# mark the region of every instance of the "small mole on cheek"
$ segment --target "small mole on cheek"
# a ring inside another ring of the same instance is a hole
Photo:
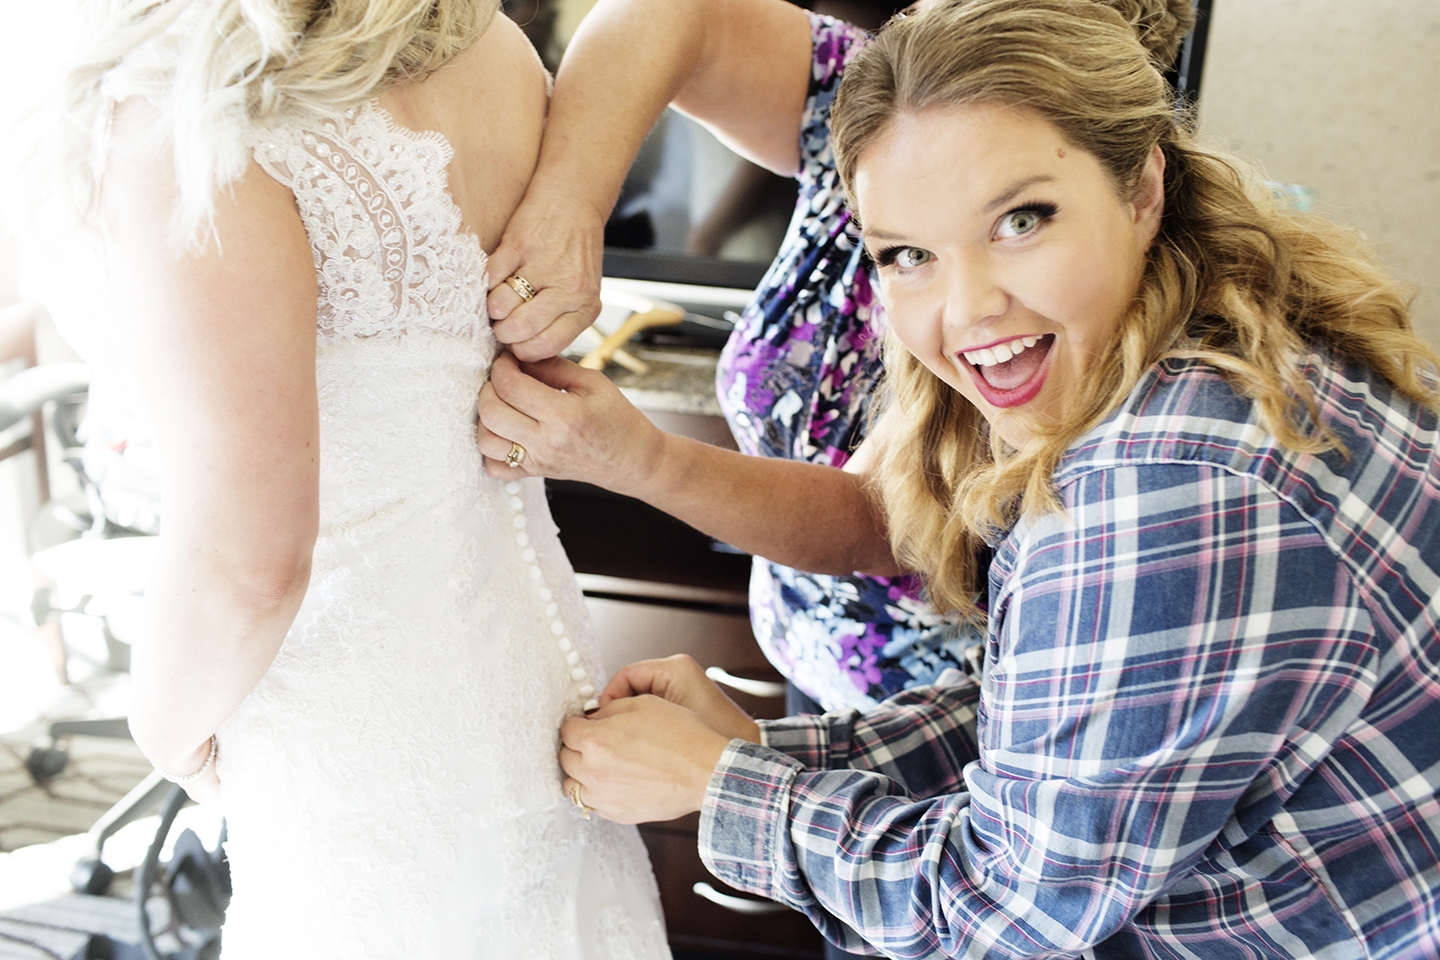
[[[1057,151],[1058,158],[1063,159],[1066,157],[1066,152],[1064,148],[1059,148]]]

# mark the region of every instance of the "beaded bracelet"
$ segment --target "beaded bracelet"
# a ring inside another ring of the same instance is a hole
[[[213,733],[209,740],[210,748],[209,753],[203,765],[194,773],[184,776],[175,776],[158,767],[154,767],[165,780],[177,784],[186,784],[199,779],[210,769],[216,758],[218,751],[218,741]]]

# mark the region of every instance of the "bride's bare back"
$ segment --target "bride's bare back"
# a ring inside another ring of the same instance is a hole
[[[436,131],[444,136],[456,153],[449,168],[449,190],[460,209],[467,229],[478,237],[487,252],[497,246],[509,218],[523,196],[538,158],[548,96],[546,72],[526,37],[512,21],[498,12],[486,32],[465,54],[419,83],[405,83],[388,89],[377,99],[399,124],[416,131]]]

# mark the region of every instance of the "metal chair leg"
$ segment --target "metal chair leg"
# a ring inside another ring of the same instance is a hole
[[[114,871],[103,863],[103,848],[106,841],[125,826],[148,815],[156,809],[170,792],[171,784],[165,780],[159,771],[152,771],[149,775],[103,815],[86,834],[91,847],[91,854],[76,861],[70,876],[72,886],[77,892],[95,895],[103,894],[113,879]]]

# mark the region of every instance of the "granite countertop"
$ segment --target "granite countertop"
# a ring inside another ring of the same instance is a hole
[[[722,416],[716,393],[715,380],[719,351],[714,349],[666,346],[652,347],[633,341],[625,346],[628,353],[650,365],[645,374],[636,374],[613,362],[607,366],[605,373],[638,408],[650,412]]]

